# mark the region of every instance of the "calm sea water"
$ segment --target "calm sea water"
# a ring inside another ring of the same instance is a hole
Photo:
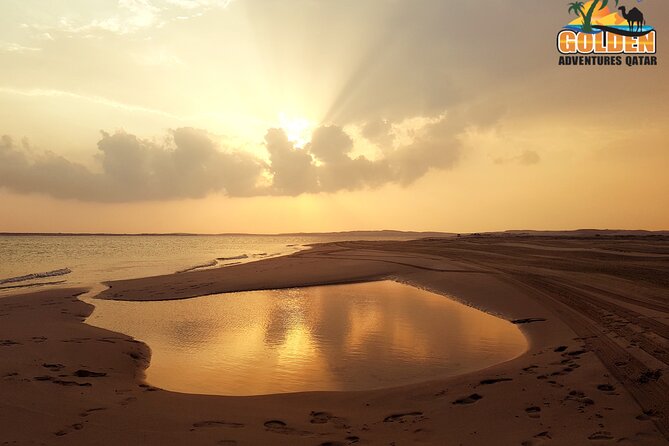
[[[162,388],[179,392],[225,395],[248,395],[323,390],[359,390],[391,387],[457,375],[481,369],[516,357],[526,350],[527,342],[517,326],[442,296],[393,281],[223,294],[184,300],[153,302],[90,301],[97,307],[86,323],[130,335],[147,343],[153,352],[147,373],[147,382]]]
[[[176,272],[194,268],[204,268],[257,260],[271,256],[281,255],[303,249],[305,244],[354,239],[381,239],[394,238],[387,236],[355,237],[348,235],[301,235],[297,236],[271,235],[264,236],[246,235],[189,236],[181,235],[157,236],[107,236],[103,235],[53,236],[0,236],[0,295],[33,289],[37,286],[89,285],[109,280],[142,277]],[[409,237],[393,237],[401,240]]]

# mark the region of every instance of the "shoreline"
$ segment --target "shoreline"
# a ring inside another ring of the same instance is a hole
[[[666,444],[667,401],[649,400],[644,390],[667,387],[663,376],[631,388],[625,375],[614,375],[596,338],[584,337],[576,315],[556,303],[555,280],[574,285],[579,272],[543,272],[544,265],[519,266],[513,262],[528,259],[524,247],[494,246],[495,239],[421,240],[409,242],[336,242],[280,257],[228,267],[114,282],[94,298],[143,301],[194,297],[208,294],[389,279],[421,287],[517,323],[528,340],[528,351],[514,359],[468,375],[388,389],[351,392],[313,392],[240,397],[183,394],[156,389],[143,382],[143,371],[148,364],[148,347],[130,338],[82,323],[93,309],[75,297],[83,290],[55,289],[0,298],[0,323],[12,322],[0,331],[0,340],[17,343],[0,347],[6,355],[0,359],[0,387],[9,397],[0,406],[3,429],[17,441],[27,440],[17,429],[29,420],[17,407],[38,406],[40,397],[49,400],[51,422],[38,422],[30,439],[71,444],[106,444],[142,440],[141,444],[390,444],[437,444],[446,436],[456,444],[541,444],[552,439],[556,444],[613,441],[630,444]],[[615,256],[615,264],[642,260],[612,254],[553,251],[558,260],[545,260],[538,251],[532,261],[562,264],[560,258],[581,262],[583,256]],[[602,277],[592,277],[578,289],[582,292],[610,292]],[[634,295],[648,307],[665,308],[666,302],[657,299],[652,288]],[[106,376],[72,378],[72,368],[85,366]],[[38,363],[48,357],[62,368],[53,372]],[[622,315],[631,302],[612,302],[608,301]],[[645,262],[661,263],[662,259],[641,256]],[[42,327],[25,323],[34,318],[44,322]],[[81,339],[73,352],[68,339]],[[666,322],[658,320],[655,336]],[[108,353],[103,356],[97,351],[102,345]],[[54,411],[59,400],[64,410]],[[40,342],[30,341],[42,337],[49,338]],[[54,385],[61,381],[79,383]],[[608,336],[600,329],[596,336]],[[547,240],[531,240],[536,245]]]

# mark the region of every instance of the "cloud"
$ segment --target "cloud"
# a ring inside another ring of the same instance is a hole
[[[87,22],[83,23],[74,21],[66,17],[61,17],[54,29],[69,34],[87,34],[99,31],[122,35],[134,33],[142,29],[160,25],[160,15],[161,9],[152,2],[148,0],[118,0],[117,5],[114,12],[102,17],[97,17]],[[46,27],[37,25],[33,27],[37,29],[42,28],[48,30],[48,26]]]
[[[297,148],[287,137],[283,129],[270,129],[265,136],[266,147],[270,155],[269,172],[273,181],[265,193],[276,195],[298,195],[304,193],[331,193],[343,190],[349,191],[379,187],[386,184],[410,185],[433,169],[440,170],[453,168],[461,157],[461,145],[459,137],[473,122],[465,116],[454,112],[429,119],[422,125],[412,131],[412,141],[397,147],[387,145],[383,147],[383,157],[373,160],[362,155],[352,157],[355,142],[343,128],[335,125],[321,126],[314,131],[310,142],[302,149]],[[370,125],[364,123],[362,132]]]
[[[289,141],[284,131],[280,129],[270,129],[265,136],[266,147],[270,155],[271,164],[269,169],[273,177],[272,188],[275,193],[282,195],[298,195],[302,193],[316,192],[318,188],[317,176],[312,156],[305,151],[295,148],[293,143]]]
[[[32,89],[19,89],[11,87],[0,86],[0,93],[28,97],[67,98],[71,98],[103,105],[109,107],[135,112],[157,115],[176,120],[183,120],[192,119],[192,117],[180,116],[160,110],[116,101],[100,96],[92,96],[80,94],[75,92],[53,89],[42,89],[38,88]]]
[[[19,193],[39,193],[58,198],[100,202],[125,202],[201,198],[213,193],[222,193],[232,197],[271,195],[296,196],[301,194],[324,193],[378,187],[387,184],[409,185],[433,169],[447,169],[455,166],[461,155],[460,134],[465,131],[469,121],[454,113],[430,120],[412,131],[413,138],[402,145],[385,148],[382,157],[375,159],[352,155],[356,143],[344,128],[332,125],[317,128],[304,148],[298,148],[288,138],[284,130],[276,128],[269,129],[265,136],[266,157],[257,156],[245,151],[221,147],[210,134],[203,130],[188,128],[173,129],[164,141],[147,140],[122,131],[111,134],[104,132],[96,147],[95,166],[88,167],[51,152],[40,153],[24,145],[18,145],[7,135],[0,140],[0,186]]]
[[[0,53],[7,53],[20,54],[40,52],[42,48],[24,46],[16,43],[10,42],[0,42]]]
[[[212,192],[224,192],[232,196],[242,196],[253,195],[256,191],[256,183],[264,167],[263,163],[255,157],[244,153],[220,151],[204,131],[188,128],[173,130],[168,143],[161,145],[124,132],[118,132],[113,134],[103,133],[98,145],[98,172],[49,152],[33,156],[27,150],[17,147],[7,135],[0,142],[0,185],[17,192],[46,194],[58,198],[70,198],[85,201],[110,202],[124,202],[203,197]]]
[[[181,8],[190,10],[202,8],[224,8],[228,6],[232,0],[164,0],[166,4],[171,5],[177,6]]]
[[[105,32],[120,35],[132,34],[145,29],[161,27],[168,23],[178,20],[185,20],[201,16],[210,10],[226,8],[233,0],[118,0],[115,6],[109,10],[97,12],[97,16],[85,21],[75,21],[65,16],[61,17],[56,25],[27,25],[35,29],[59,31],[72,35],[80,34],[89,36],[97,32]]]
[[[392,125],[390,121],[383,119],[378,119],[367,122],[362,128],[362,135],[371,142],[379,146],[383,150],[393,145],[394,141],[394,136],[392,132]]]
[[[345,133],[341,127],[334,126],[323,126],[319,128],[313,133],[311,142],[308,148],[308,150],[324,163],[334,163],[341,162],[348,159],[348,153],[353,149],[353,141],[348,134]]]

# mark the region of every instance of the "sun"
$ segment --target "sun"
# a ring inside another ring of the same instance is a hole
[[[310,140],[313,129],[313,123],[308,119],[300,117],[292,117],[283,112],[279,113],[279,122],[280,126],[284,131],[289,140],[298,148],[303,148]]]

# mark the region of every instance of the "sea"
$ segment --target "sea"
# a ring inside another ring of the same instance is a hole
[[[91,286],[105,281],[144,277],[238,264],[291,253],[309,248],[309,244],[350,240],[405,240],[419,237],[409,234],[392,232],[357,235],[348,233],[271,235],[241,235],[237,234],[207,235],[0,235],[0,295],[12,294],[44,287],[63,286]]]

